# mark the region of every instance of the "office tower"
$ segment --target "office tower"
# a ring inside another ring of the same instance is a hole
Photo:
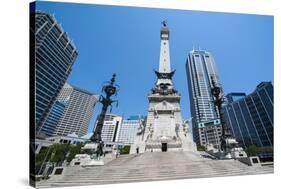
[[[111,114],[106,114],[104,121],[104,122],[102,130],[102,136],[101,134],[102,141],[107,143],[114,142],[118,142],[119,133],[120,131],[120,126],[122,121],[122,117],[117,115]]]
[[[70,134],[74,132],[76,134],[80,137],[86,134],[88,129],[95,105],[98,99],[98,97],[92,93],[87,91],[83,89],[78,88],[66,83],[63,88],[56,100],[65,102],[66,106],[63,114],[57,126],[55,133],[57,135],[66,135]]]
[[[145,151],[160,151],[164,152],[172,150],[173,151],[192,151],[196,150],[187,124],[183,121],[181,113],[180,102],[181,97],[175,88],[173,84],[172,78],[175,72],[171,68],[170,61],[169,42],[170,32],[165,21],[160,30],[160,58],[158,71],[155,71],[157,78],[155,85],[148,97],[149,104],[146,125],[146,127],[142,134],[138,134],[134,143],[131,149],[133,150],[139,147],[139,152],[141,153]]]
[[[138,116],[130,116],[129,118],[125,119],[123,119],[121,124],[119,133],[118,142],[128,145],[134,143],[135,137],[139,128],[140,128],[143,123],[144,126],[144,117]]]
[[[32,62],[32,66],[35,65],[35,79],[35,116],[36,132],[40,131],[42,124],[47,117],[57,97],[65,83],[71,71],[72,66],[77,56],[77,51],[75,46],[73,42],[67,34],[53,16],[45,12],[40,11],[36,11],[31,14],[31,21],[35,21],[31,25],[31,35],[34,40],[34,44],[31,44],[32,48],[31,47],[33,56],[31,57],[36,62]]]
[[[49,137],[54,135],[58,124],[64,112],[65,107],[65,103],[59,101],[55,101],[55,102],[50,111],[47,117],[44,122],[43,121],[42,127],[40,130],[41,135],[45,134],[45,136]]]
[[[234,92],[236,93],[230,93],[225,96],[227,100],[227,103],[231,103],[245,97],[246,95],[246,93],[238,92]]]
[[[256,87],[255,91],[248,95],[238,99],[229,103],[223,107],[224,119],[227,127],[229,127],[237,140],[241,145],[246,146],[254,144],[260,147],[273,146],[273,86],[271,82],[262,82]],[[232,96],[233,93],[228,95]]]
[[[212,145],[218,147],[221,134],[221,123],[219,118],[219,114],[214,104],[214,98],[211,92],[212,84],[212,78],[217,84],[221,84],[216,67],[214,59],[210,53],[205,51],[199,50],[192,50],[188,55],[186,65],[186,69],[188,84],[189,91],[190,107],[192,119],[193,138],[197,145]]]

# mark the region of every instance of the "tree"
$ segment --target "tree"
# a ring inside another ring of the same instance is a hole
[[[67,162],[69,162],[73,159],[76,154],[80,153],[81,147],[84,145],[82,144],[73,145],[71,144],[54,144],[40,151],[40,153],[35,156],[36,164],[36,165],[44,163],[50,161],[48,162],[56,163],[54,164],[62,163],[66,158]]]
[[[51,147],[52,151],[52,155],[50,161],[54,163],[62,163],[64,160],[65,159],[70,147],[70,144],[53,144]]]
[[[83,145],[84,144],[78,144],[76,145],[72,145],[70,148],[69,153],[66,160],[68,161],[66,162],[69,162],[74,158],[76,154],[79,154]]]
[[[247,154],[249,157],[252,156],[256,156],[258,154],[259,150],[257,146],[255,145],[250,145],[245,149],[247,150],[245,150]]]
[[[129,154],[130,150],[130,146],[125,146],[120,149],[120,154]]]
[[[206,151],[206,147],[201,145],[198,145],[197,148],[198,151]]]
[[[248,156],[256,156],[262,153],[273,153],[273,148],[271,147],[258,147],[255,145],[250,145],[245,149],[247,150],[245,150]]]
[[[41,165],[45,160],[45,162],[49,161],[52,152],[51,152],[49,147],[44,149],[43,149],[38,153],[40,154],[36,154],[35,157],[35,164],[37,165]]]

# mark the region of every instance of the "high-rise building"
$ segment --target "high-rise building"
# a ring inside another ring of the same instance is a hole
[[[103,125],[101,137],[103,142],[109,143],[114,142],[118,142],[119,135],[120,131],[120,127],[122,122],[122,117],[117,115],[111,114],[106,114]]]
[[[142,133],[138,132],[136,139],[131,148],[131,153],[135,153],[135,149],[139,149],[140,153],[147,151],[163,151],[161,152],[182,150],[187,151],[192,151],[196,150],[187,123],[182,118],[180,104],[181,96],[175,88],[173,84],[172,78],[175,72],[171,70],[170,60],[169,43],[170,32],[165,21],[160,31],[160,58],[158,71],[155,71],[157,78],[155,85],[148,97],[149,104],[147,117],[146,126]]]
[[[59,101],[55,101],[55,102],[50,111],[47,117],[44,122],[43,121],[42,127],[40,130],[41,135],[45,134],[47,138],[54,135],[58,124],[64,112],[65,107],[65,103]]]
[[[66,106],[63,114],[57,126],[55,133],[57,135],[67,135],[73,133],[77,134],[79,137],[87,134],[87,132],[96,102],[97,102],[98,97],[92,93],[87,91],[83,89],[78,88],[66,83],[63,88],[56,100],[65,102]]]
[[[256,88],[254,92],[248,95],[243,98],[239,98],[229,103],[223,107],[223,115],[226,126],[230,128],[233,134],[239,143],[244,146],[247,146],[251,144],[254,144],[260,147],[269,146],[273,146],[273,86],[271,82],[261,82]],[[233,96],[233,92],[227,96]]]
[[[138,116],[130,116],[129,118],[125,119],[122,120],[122,124],[121,124],[119,133],[118,142],[120,142],[124,144],[129,145],[134,143],[135,137],[139,128],[140,128],[143,123],[144,125],[144,117]]]
[[[200,50],[192,50],[188,55],[186,65],[186,69],[188,84],[189,91],[190,107],[192,119],[193,138],[197,145],[206,145],[211,144],[218,148],[221,135],[221,124],[218,111],[214,104],[214,98],[211,92],[212,87],[212,79],[216,83],[220,85],[220,81],[215,63],[213,56],[209,52]]]
[[[77,56],[77,51],[75,46],[73,42],[64,31],[60,25],[53,16],[45,12],[40,11],[36,11],[31,14],[31,21],[35,22],[31,25],[31,35],[34,39],[34,43],[31,50],[34,56],[30,57],[33,58],[35,62],[35,106],[35,122],[37,131],[41,129],[43,123],[47,117],[57,97],[65,83],[71,71],[72,66]]]
[[[245,97],[246,95],[246,93],[238,92],[234,92],[236,93],[230,93],[226,95],[227,103],[231,103]]]

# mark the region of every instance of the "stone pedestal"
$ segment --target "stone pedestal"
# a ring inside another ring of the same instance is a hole
[[[83,154],[79,154],[75,155],[75,158],[71,161],[70,166],[81,166],[85,167],[94,166],[102,166],[116,158],[116,154],[117,152],[113,146],[111,152],[99,157],[96,156],[95,152],[97,148],[97,144],[95,143],[88,143],[82,148]]]

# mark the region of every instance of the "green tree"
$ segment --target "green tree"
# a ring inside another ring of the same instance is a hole
[[[49,147],[44,149],[43,148],[40,152],[40,153],[35,155],[35,164],[37,165],[41,165],[45,160],[45,162],[49,161],[49,160],[51,156],[52,152]]]
[[[70,148],[69,153],[66,160],[68,161],[66,162],[70,162],[75,156],[75,155],[80,153],[81,149],[81,146],[82,148],[83,144],[78,144],[76,145],[72,145]]]
[[[256,156],[259,152],[259,150],[257,146],[255,145],[251,145],[247,147],[246,150],[245,150],[248,156]]]
[[[130,146],[125,146],[120,149],[120,154],[129,154],[130,150]]]
[[[197,150],[200,151],[206,151],[206,147],[201,145],[197,145]]]
[[[36,165],[40,165],[41,164],[49,161],[56,164],[63,162],[66,158],[67,162],[69,162],[73,159],[76,154],[80,153],[81,147],[84,145],[82,144],[75,145],[69,144],[54,144],[40,151],[40,153],[35,156],[36,164]]]
[[[67,154],[69,150],[71,145],[69,144],[53,144],[51,147],[52,153],[52,157],[51,155],[50,161],[54,163],[58,163],[63,162],[66,157]]]
[[[256,156],[261,153],[273,153],[273,148],[271,147],[258,147],[255,145],[249,145],[245,150],[248,156]]]

